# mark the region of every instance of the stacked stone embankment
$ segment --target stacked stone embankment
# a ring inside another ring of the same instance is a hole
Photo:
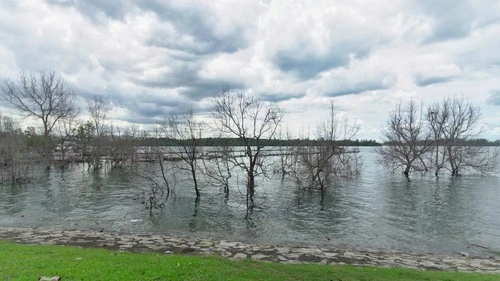
[[[141,252],[155,252],[166,253],[216,255],[236,260],[249,259],[289,264],[312,263],[329,265],[344,264],[367,266],[400,267],[409,268],[454,271],[487,272],[500,274],[500,257],[473,257],[466,254],[448,255],[423,254],[397,251],[388,252],[369,250],[362,251],[343,248],[328,248],[312,246],[302,247],[253,244],[220,240],[209,238],[177,238],[154,234],[131,234],[98,232],[92,231],[20,228],[19,228],[0,228],[0,239],[11,240],[19,243],[36,244],[65,245],[88,247],[108,248],[122,251]]]

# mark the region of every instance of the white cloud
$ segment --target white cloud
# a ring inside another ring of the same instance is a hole
[[[50,68],[64,77],[83,99],[94,94],[103,95],[114,107],[108,115],[117,122],[152,123],[166,114],[177,113],[190,106],[203,115],[210,106],[210,97],[225,86],[251,92],[266,100],[279,102],[288,113],[287,122],[297,132],[313,127],[325,114],[330,97],[334,97],[341,111],[362,123],[359,138],[377,138],[389,111],[397,101],[413,98],[427,103],[453,94],[460,94],[483,108],[483,121],[488,127],[485,138],[500,139],[495,117],[498,107],[494,93],[500,89],[500,60],[497,53],[500,48],[500,5],[498,1],[392,1],[390,6],[384,1],[279,1],[228,0],[222,1],[189,1],[127,0],[123,1],[22,0],[0,2],[0,75],[15,79],[20,70],[36,71]]]

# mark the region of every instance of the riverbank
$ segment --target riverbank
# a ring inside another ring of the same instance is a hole
[[[500,257],[477,257],[469,256],[465,253],[456,256],[424,254],[405,252],[384,252],[367,250],[363,251],[348,249],[313,247],[293,247],[274,245],[263,245],[204,238],[186,238],[144,234],[126,234],[73,230],[68,231],[51,229],[11,228],[0,228],[0,239],[26,244],[57,245],[66,245],[110,249],[131,252],[153,252],[169,254],[187,254],[216,255],[235,260],[257,260],[285,264],[297,264],[304,263],[330,265],[342,265],[394,267],[433,270],[473,272],[484,272],[500,274]]]
[[[166,280],[173,281],[202,280],[206,281],[235,280],[292,280],[296,281],[303,280],[382,281],[409,281],[422,280],[445,281],[497,281],[499,275],[484,273],[456,272],[394,268],[366,267],[359,267],[347,265],[333,265],[301,264],[293,265],[256,261],[248,259],[235,261],[217,256],[147,253],[138,253],[83,247],[44,245],[31,245],[0,241],[0,280],[10,281],[43,280],[53,281],[58,280],[91,280],[114,281],[137,280]]]

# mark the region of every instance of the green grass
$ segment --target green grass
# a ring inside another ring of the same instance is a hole
[[[491,280],[500,280],[500,275],[412,270],[391,268],[308,265],[286,265],[271,263],[248,261],[233,261],[214,256],[210,257],[181,255],[171,255],[151,253],[126,253],[101,249],[82,248],[57,246],[21,245],[0,240],[0,280],[38,280],[38,276],[61,276],[63,281],[76,280],[118,280],[122,281],[129,280],[332,280],[336,281],[373,280],[387,281],[394,280]]]

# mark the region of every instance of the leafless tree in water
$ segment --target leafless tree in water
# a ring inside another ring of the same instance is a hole
[[[148,139],[152,141],[148,146],[144,146],[137,150],[138,155],[136,161],[150,162],[155,163],[154,168],[142,169],[138,169],[137,174],[148,184],[144,191],[146,192],[148,204],[147,207],[150,211],[150,215],[153,215],[155,210],[162,207],[175,190],[177,180],[174,166],[171,161],[165,161],[165,154],[166,150],[161,141],[162,137],[161,129],[157,127],[153,130],[153,136],[146,132],[142,132],[141,139],[144,140]]]
[[[255,191],[255,178],[267,172],[268,166],[262,164],[263,159],[261,154],[264,147],[263,140],[269,140],[274,138],[281,123],[285,112],[278,105],[271,103],[265,103],[257,99],[251,95],[229,90],[224,90],[213,99],[215,107],[212,116],[215,121],[216,127],[224,136],[235,137],[242,141],[244,148],[243,157],[238,157],[235,152],[228,160],[235,166],[240,168],[244,171],[247,181],[246,199],[248,207],[254,195]]]
[[[102,96],[93,96],[88,102],[88,108],[90,115],[90,121],[92,137],[92,145],[90,150],[89,165],[89,169],[98,170],[103,167],[103,159],[106,155],[106,145],[108,134],[108,127],[105,123],[106,116],[107,110]]]
[[[358,151],[354,148],[343,145],[342,141],[352,140],[360,129],[356,122],[351,121],[346,117],[341,117],[336,113],[333,101],[331,101],[327,119],[320,123],[317,128],[318,145],[314,146],[308,145],[295,148],[295,162],[293,166],[293,175],[298,181],[299,188],[305,183],[309,188],[319,188],[323,198],[328,187],[335,181],[352,178],[360,174],[361,168],[361,160]]]
[[[17,123],[10,117],[0,115],[0,168],[1,166],[0,175],[0,183],[4,182],[4,176],[6,181],[13,183],[24,181],[26,177],[27,166],[26,162],[28,157],[23,147],[23,137],[20,129]]]
[[[79,124],[79,120],[74,116],[72,116],[67,118],[61,119],[61,121],[56,125],[55,130],[55,137],[57,144],[57,148],[60,152],[60,161],[64,162],[71,161],[75,160],[67,155],[71,148],[67,145],[69,141],[76,136]]]
[[[383,132],[383,140],[387,145],[376,148],[380,158],[379,163],[393,170],[403,169],[403,174],[408,175],[412,170],[421,171],[427,171],[428,168],[424,160],[425,154],[431,151],[433,142],[432,132],[427,127],[425,123],[426,117],[423,112],[423,106],[418,104],[413,99],[404,105],[401,102],[397,104],[395,109],[389,114],[389,118]]]
[[[68,88],[64,79],[57,77],[54,71],[40,71],[37,75],[21,71],[17,83],[10,80],[5,80],[1,88],[1,94],[2,100],[13,106],[23,117],[32,117],[41,121],[43,128],[43,158],[47,169],[49,169],[53,158],[53,145],[51,135],[54,127],[60,120],[73,117],[78,114],[78,109],[75,102],[76,96],[72,90]]]
[[[288,146],[280,146],[278,153],[278,160],[275,166],[274,172],[281,175],[281,179],[284,180],[286,176],[291,174],[293,169],[294,162],[294,158],[293,147],[286,145]],[[278,133],[278,139],[282,140],[286,140],[288,141],[292,139],[291,133],[288,129],[284,131],[280,129]]]
[[[133,163],[139,137],[138,129],[135,126],[123,128],[116,126],[111,125],[109,131],[109,139],[106,151],[107,156],[111,162],[113,168],[124,168],[127,163],[131,166]]]
[[[176,165],[181,170],[187,171],[191,174],[191,179],[193,183],[196,195],[196,201],[200,200],[200,193],[198,179],[198,161],[203,152],[201,144],[202,133],[203,124],[195,119],[192,109],[185,114],[181,115],[171,115],[163,125],[163,131],[168,138],[176,142],[174,146],[169,147],[175,158],[181,161],[183,165]]]
[[[445,168],[449,170],[453,176],[459,175],[464,171],[479,173],[487,173],[492,172],[496,169],[499,150],[492,148],[476,145],[471,142],[480,136],[481,130],[478,126],[478,122],[481,116],[480,108],[473,105],[461,97],[446,98],[429,106],[427,116],[427,120],[434,137],[433,153],[431,157],[431,164],[437,177],[441,169]]]
[[[233,166],[229,159],[233,153],[232,148],[227,145],[220,142],[218,146],[212,147],[213,153],[208,151],[206,156],[201,159],[202,168],[201,171],[207,180],[208,184],[213,186],[222,188],[227,199],[230,191],[229,188],[229,182],[232,176],[232,172]]]

